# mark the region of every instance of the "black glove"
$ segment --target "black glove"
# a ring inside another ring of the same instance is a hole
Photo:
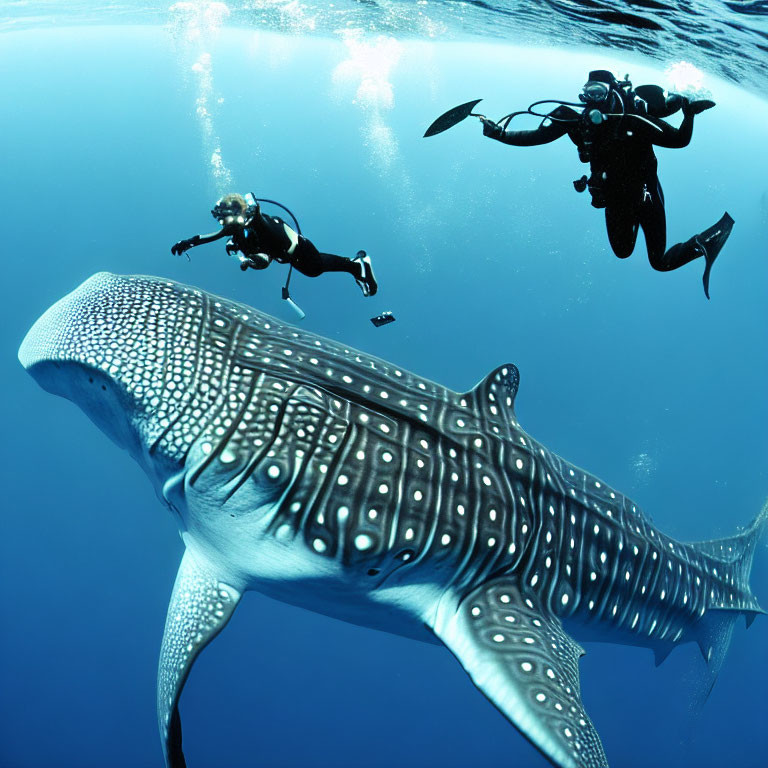
[[[181,240],[174,244],[171,249],[172,254],[176,255],[180,255],[184,253],[192,247],[193,243],[192,239],[184,239],[186,240]]]
[[[503,128],[498,124],[487,118],[484,117],[480,119],[483,124],[483,135],[493,138],[499,138],[503,133]]]
[[[683,97],[682,113],[686,116],[695,116],[706,110],[713,108],[715,106],[715,102],[711,100],[705,99],[692,100],[686,97]]]

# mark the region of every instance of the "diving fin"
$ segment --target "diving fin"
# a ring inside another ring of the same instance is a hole
[[[436,119],[425,132],[424,137],[429,137],[446,131],[473,114],[473,109],[483,99],[478,99],[457,106],[449,110]]]
[[[375,277],[370,257],[365,250],[358,250],[356,255],[352,261],[359,261],[361,268],[361,276],[355,279],[362,292],[365,297],[369,297],[375,295],[378,289],[378,284]]]
[[[709,288],[710,273],[715,260],[728,239],[735,221],[726,211],[716,224],[694,237],[695,242],[704,252],[706,264],[703,276],[703,284],[706,297],[710,300]]]
[[[688,112],[692,115],[698,115],[707,110],[717,106],[714,101],[707,99],[700,99],[696,100],[691,100],[688,105]]]

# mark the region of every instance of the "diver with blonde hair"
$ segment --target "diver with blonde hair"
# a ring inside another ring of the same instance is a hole
[[[290,265],[306,276],[315,277],[328,272],[346,272],[353,276],[364,296],[373,296],[378,288],[369,256],[362,250],[358,251],[356,257],[349,258],[319,251],[312,242],[287,224],[283,219],[262,213],[258,200],[249,194],[250,201],[240,194],[232,193],[221,198],[210,212],[221,226],[220,231],[205,235],[196,235],[173,244],[171,251],[178,256],[193,247],[229,237],[226,248],[228,254],[237,254],[243,271],[249,268],[259,270],[267,268],[272,261]]]

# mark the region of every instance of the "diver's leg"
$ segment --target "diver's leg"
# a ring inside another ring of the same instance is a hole
[[[328,253],[319,253],[324,272],[347,272],[354,277],[364,296],[373,296],[377,291],[378,285],[373,272],[372,264],[366,252],[361,250],[354,259],[351,259]]]
[[[644,234],[649,262],[654,269],[661,271],[669,271],[664,259],[666,244],[666,224],[665,203],[662,189],[657,177],[647,182],[643,193],[644,197],[640,209],[640,225]]]
[[[325,267],[323,256],[310,241],[303,237],[300,237],[299,242],[291,258],[292,265],[300,272],[306,276],[311,277],[317,277],[325,271],[328,271]]]
[[[730,235],[734,221],[726,211],[717,223],[686,241],[672,246],[663,256],[664,271],[670,271],[684,265],[697,258],[703,256],[706,263],[703,278],[703,282],[705,295],[709,298],[709,279],[712,266],[719,253]]]
[[[355,260],[333,254],[320,252],[319,254],[322,264],[323,272],[346,272],[353,275],[356,279],[362,277],[362,268],[359,262]]]
[[[362,277],[362,271],[360,263],[351,259],[328,253],[319,252],[312,242],[302,236],[293,255],[291,260],[296,270],[309,277],[316,277],[326,272],[347,272],[357,278]]]
[[[378,287],[373,272],[370,260],[365,251],[359,251],[357,257],[352,259],[329,253],[319,252],[309,240],[302,238],[299,245],[294,253],[292,262],[297,270],[310,277],[315,277],[326,272],[345,272],[351,274],[355,279],[365,296],[370,296],[376,293]]]
[[[639,226],[637,206],[627,198],[613,199],[609,198],[605,211],[606,228],[611,248],[616,256],[623,259],[629,257],[634,250]]]

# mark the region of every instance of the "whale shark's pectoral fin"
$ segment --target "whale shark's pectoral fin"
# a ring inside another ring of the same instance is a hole
[[[521,592],[515,580],[502,578],[480,586],[457,603],[445,599],[441,601],[433,630],[459,660],[476,685],[490,700],[541,752],[560,768],[605,768],[607,762],[599,737],[583,707],[580,695],[578,659],[585,652],[563,630],[560,620],[544,607],[535,595]]]
[[[189,672],[198,654],[225,627],[241,596],[237,590],[219,580],[203,562],[187,549],[182,559],[174,586],[168,610],[159,661],[157,691],[157,709],[160,732],[168,768],[182,768],[186,765],[182,750],[181,724],[178,709],[179,698]]]

